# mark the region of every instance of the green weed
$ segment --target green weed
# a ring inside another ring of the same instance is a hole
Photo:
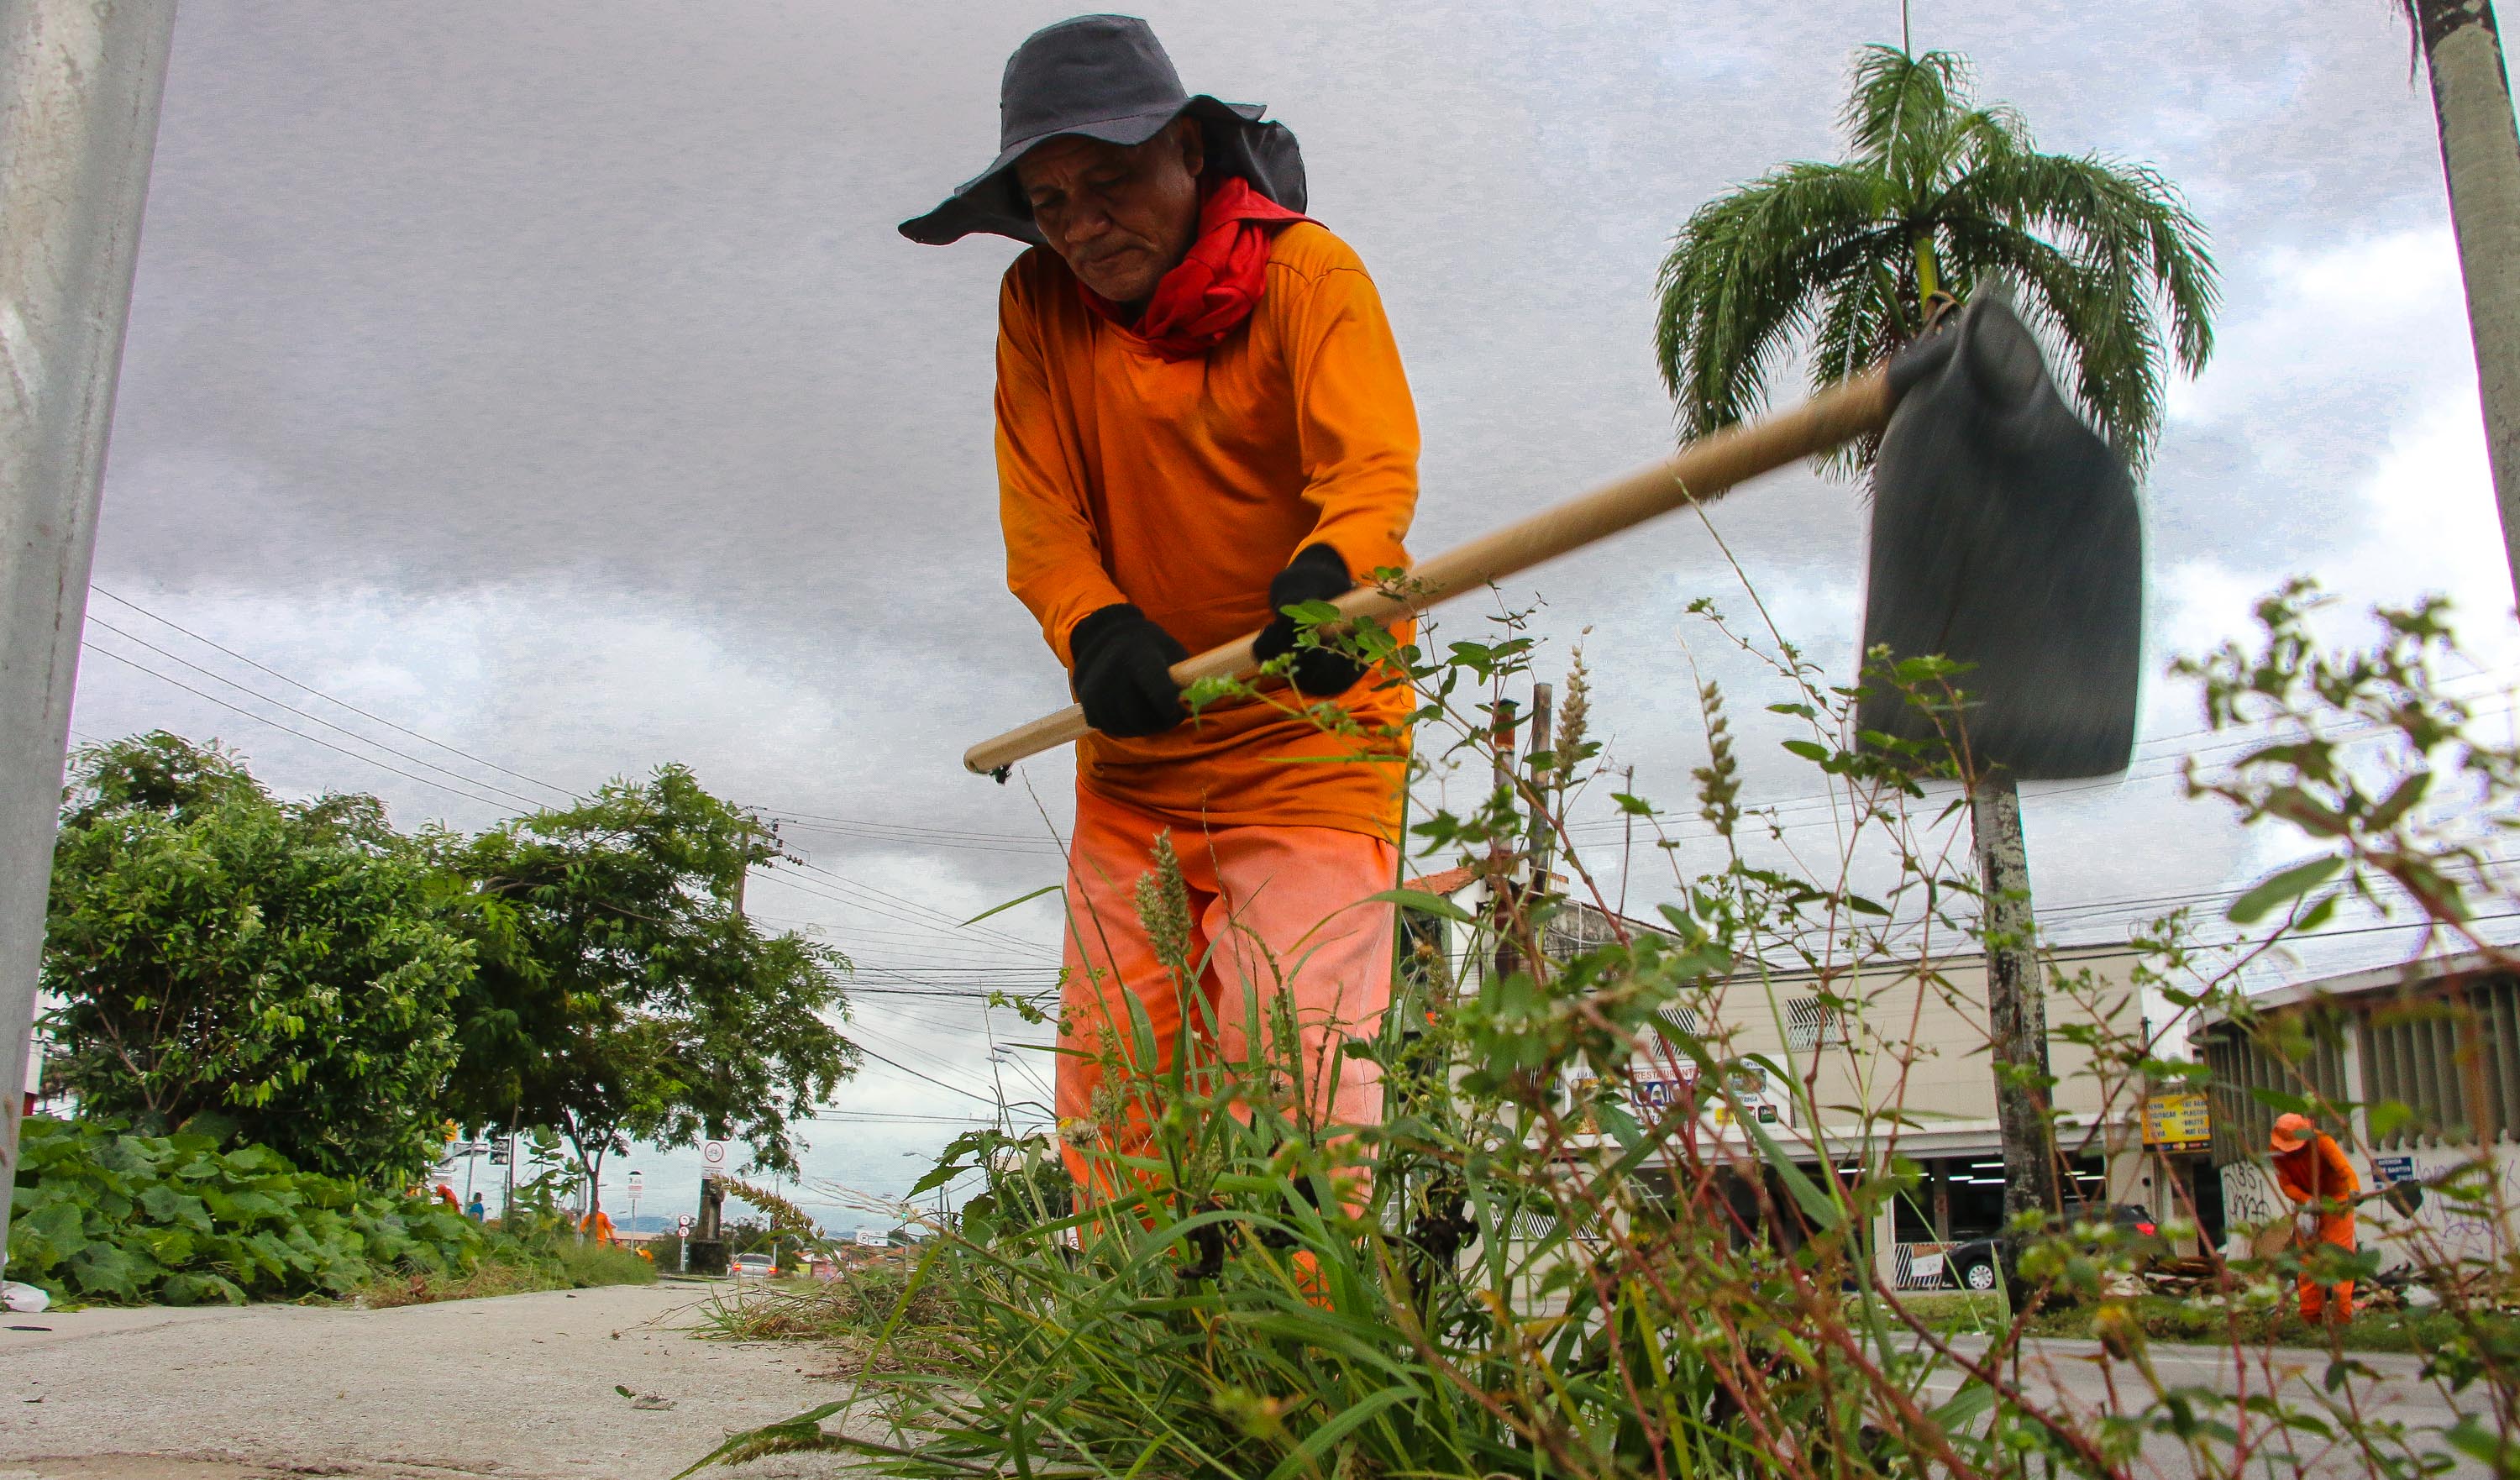
[[[57,1297],[103,1303],[195,1305],[343,1294],[383,1273],[468,1274],[488,1248],[484,1233],[459,1212],[429,1200],[384,1195],[346,1181],[298,1171],[276,1152],[255,1144],[224,1150],[207,1135],[134,1136],[112,1124],[72,1123],[38,1115],[24,1120],[8,1252],[11,1278],[41,1285]]]
[[[922,1254],[886,1311],[865,1287],[830,1311],[770,1294],[723,1318],[730,1335],[840,1330],[872,1344],[856,1389],[830,1405],[733,1439],[701,1463],[805,1450],[852,1451],[896,1476],[1084,1477],[1846,1480],[2129,1475],[2139,1444],[2170,1445],[2195,1473],[2232,1477],[2269,1456],[2309,1455],[2391,1480],[2495,1453],[2493,1433],[2472,1419],[2424,1431],[2354,1408],[2341,1365],[2325,1391],[2270,1395],[2247,1384],[2253,1354],[2295,1337],[2277,1306],[2299,1257],[2208,1263],[2228,1304],[2110,1301],[2151,1254],[2106,1229],[2031,1211],[2007,1233],[2022,1298],[2002,1304],[1881,1288],[1871,1235],[1919,1186],[1900,1103],[1825,1104],[1816,1089],[1822,1049],[1892,1074],[1921,1052],[1883,980],[1950,994],[1942,963],[1980,955],[1979,888],[1952,832],[1973,776],[1960,736],[1947,757],[1853,733],[1854,701],[1778,643],[1773,669],[1792,697],[1770,708],[1810,725],[1787,748],[1820,767],[1841,811],[1837,856],[1759,846],[1765,819],[1742,801],[1723,695],[1700,687],[1710,746],[1693,811],[1722,842],[1720,867],[1680,879],[1649,930],[1603,912],[1562,818],[1586,771],[1514,745],[1501,698],[1530,661],[1528,639],[1452,644],[1441,661],[1369,632],[1345,640],[1402,665],[1420,694],[1419,762],[1453,765],[1464,805],[1415,821],[1424,850],[1476,863],[1551,856],[1573,882],[1516,887],[1486,913],[1395,890],[1404,909],[1466,932],[1468,947],[1407,952],[1400,998],[1375,1034],[1338,1047],[1380,1067],[1387,1098],[1378,1123],[1333,1124],[1315,1110],[1321,1066],[1287,1054],[1282,997],[1237,1005],[1254,1052],[1238,1062],[1178,1052],[1160,1076],[1147,1016],[1107,1026],[1098,1125],[1061,1128],[1100,1194],[1071,1207],[1043,1185],[1059,1145],[992,1129],[959,1138],[920,1190],[977,1172],[988,1185]],[[2520,751],[2463,738],[2464,716],[2425,698],[2444,636],[2435,608],[2387,613],[2376,656],[2330,663],[2305,639],[2297,591],[2267,605],[2268,651],[2218,654],[2201,673],[2216,725],[2283,705],[2311,736],[2255,751],[2198,790],[2306,830],[2340,861],[2294,889],[2292,916],[2232,949],[2198,947],[2182,916],[2140,931],[2135,986],[2182,1008],[2243,1008],[2240,969],[2293,928],[2332,918],[2334,889],[2385,890],[2455,927],[2487,912],[2492,879],[2439,865],[2384,764],[2338,764],[2321,717],[2403,736],[2400,768],[2453,757],[2491,816],[2520,800]],[[2461,1413],[2520,1413],[2520,1343],[2482,1300],[2418,1317],[2358,1322],[2356,1340],[2409,1343]],[[2147,1087],[2200,1079],[2136,1012],[2107,1010],[2092,977],[2048,962],[2050,995],[2078,1009],[2053,1036],[2078,1048],[2105,1114]],[[2096,1335],[2108,1397],[2095,1407],[2024,1375],[2019,1335]],[[2233,1353],[2232,1382],[2170,1387],[2142,1354],[2147,1339],[2207,1339]],[[1174,928],[1178,892],[1160,865],[1138,892],[1145,922],[1184,988],[1207,969]],[[1954,726],[1966,707],[1954,666],[1921,659],[1870,675]],[[1785,991],[1816,1000],[1844,1043],[1751,1053],[1738,1029],[1764,1016],[1786,1044]],[[2410,1247],[2436,1290],[2463,1290],[2494,1272],[2438,1247]],[[2435,1189],[2463,1216],[2511,1222],[2498,1185]],[[1776,1130],[1743,1099],[1753,1082],[1785,1102]],[[2048,1114],[2049,1156],[2072,1155],[2080,1132]],[[1626,795],[1620,807],[1657,832],[1672,814]],[[1612,922],[1568,938],[1580,904]]]

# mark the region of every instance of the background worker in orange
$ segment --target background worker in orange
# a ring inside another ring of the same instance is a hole
[[[2270,1142],[2279,1189],[2301,1211],[2317,1210],[2317,1240],[2351,1251],[2357,1247],[2357,1224],[2352,1202],[2362,1190],[2359,1178],[2335,1139],[2318,1131],[2310,1118],[2298,1113],[2285,1113],[2275,1120]],[[2306,1321],[2319,1321],[2324,1315],[2343,1322],[2352,1316],[2353,1281],[2343,1281],[2330,1288],[2315,1283],[2305,1273],[2299,1283],[2300,1311]]]
[[[1347,245],[1306,217],[1303,167],[1292,135],[1258,107],[1189,95],[1144,21],[1088,15],[1035,32],[1012,57],[1002,81],[1001,151],[989,168],[902,233],[934,246],[988,231],[1034,245],[1007,270],[1000,292],[996,440],[1010,588],[1036,615],[1096,733],[1079,743],[1077,807],[1067,883],[1066,997],[1057,1096],[1071,1173],[1088,1180],[1077,1139],[1133,1149],[1145,1130],[1105,1088],[1094,1056],[1130,1023],[1122,993],[1136,996],[1153,1026],[1152,1073],[1166,1067],[1184,1008],[1131,901],[1157,833],[1170,830],[1190,893],[1190,956],[1206,1003],[1187,1005],[1228,1061],[1248,1053],[1255,1007],[1282,989],[1291,997],[1315,1123],[1368,1124],[1380,1116],[1378,1071],[1337,1052],[1345,1036],[1373,1033],[1389,993],[1390,906],[1360,903],[1394,882],[1410,695],[1371,684],[1344,654],[1306,647],[1291,673],[1299,693],[1208,707],[1192,720],[1166,671],[1179,658],[1266,626],[1265,657],[1296,647],[1284,605],[1335,597],[1382,567],[1400,567],[1417,495],[1418,427],[1401,362],[1372,280]],[[1301,708],[1338,695],[1365,737],[1329,735]]]

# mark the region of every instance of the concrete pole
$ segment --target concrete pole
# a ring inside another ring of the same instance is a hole
[[[1540,765],[1538,757],[1551,754],[1553,743],[1553,690],[1551,684],[1540,683],[1533,686],[1529,735],[1525,742],[1531,798],[1528,805],[1529,828],[1527,833],[1529,875],[1524,890],[1527,911],[1549,894],[1553,865],[1553,832],[1548,820],[1554,797],[1551,781],[1552,771]],[[1535,928],[1535,944],[1540,943],[1541,931]]]
[[[1987,998],[1998,1113],[2005,1169],[2004,1210],[2007,1221],[2027,1211],[2057,1212],[2061,1207],[2046,1080],[2049,1072],[2044,992],[2018,791],[2013,780],[2001,772],[1977,781],[1970,794],[1975,850],[1983,886]]]
[[[175,7],[173,0],[0,0],[0,1249],[5,1249],[8,1189],[14,1187],[20,1123],[68,726],[109,433]]]
[[[2486,0],[2414,0],[2404,8],[2413,22],[2426,59],[2479,378],[2491,471],[2514,582],[2520,582],[2520,254],[2512,247],[2520,228],[2520,137],[2494,6]]]
[[[1514,858],[1500,837],[1491,840],[1487,862],[1487,907],[1491,921],[1490,949],[1482,982],[1505,979],[1515,970],[1516,953],[1511,943]],[[1514,747],[1517,702],[1505,697],[1497,701],[1492,717],[1493,792],[1509,795],[1514,783]]]

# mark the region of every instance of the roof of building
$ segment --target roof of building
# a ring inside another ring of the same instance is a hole
[[[1439,896],[1448,896],[1477,879],[1480,872],[1474,867],[1464,866],[1407,879],[1402,887]]]
[[[2348,972],[2290,984],[2251,994],[2249,1000],[2253,1009],[2278,1008],[2318,998],[2354,998],[2422,988],[2444,980],[2507,969],[2494,951],[2472,951]],[[2214,1010],[2199,1012],[2199,1027],[2222,1021],[2227,1014]]]

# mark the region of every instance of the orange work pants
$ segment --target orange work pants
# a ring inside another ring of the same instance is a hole
[[[1395,921],[1392,904],[1366,900],[1395,884],[1396,849],[1378,838],[1327,828],[1260,825],[1187,827],[1080,787],[1069,857],[1063,995],[1056,1094],[1064,1162],[1080,1186],[1107,1197],[1116,1186],[1106,1163],[1098,1170],[1086,1147],[1136,1156],[1151,1145],[1145,1096],[1126,1084],[1106,1084],[1105,1061],[1114,1057],[1126,1076],[1161,1076],[1170,1070],[1188,1010],[1192,1062],[1246,1062],[1256,1046],[1272,1063],[1284,1063],[1287,1046],[1274,1042],[1275,1006],[1290,1009],[1299,1048],[1305,1123],[1315,1126],[1377,1124],[1383,1100],[1379,1065],[1339,1052],[1346,1038],[1375,1035],[1389,1001]],[[1188,898],[1188,991],[1167,970],[1137,909],[1137,885],[1154,868],[1153,839],[1170,829]],[[1128,1003],[1140,1004],[1151,1032],[1151,1054],[1141,1053]]]
[[[2331,1286],[2315,1283],[2305,1272],[2298,1281],[2299,1307],[2303,1320],[2315,1323],[2326,1318],[2342,1322],[2352,1318],[2354,1281],[2346,1280]],[[2317,1233],[2317,1241],[2349,1250],[2357,1247],[2356,1218],[2351,1212],[2321,1215]],[[2304,1253],[2307,1258],[2313,1251],[2305,1248]]]

